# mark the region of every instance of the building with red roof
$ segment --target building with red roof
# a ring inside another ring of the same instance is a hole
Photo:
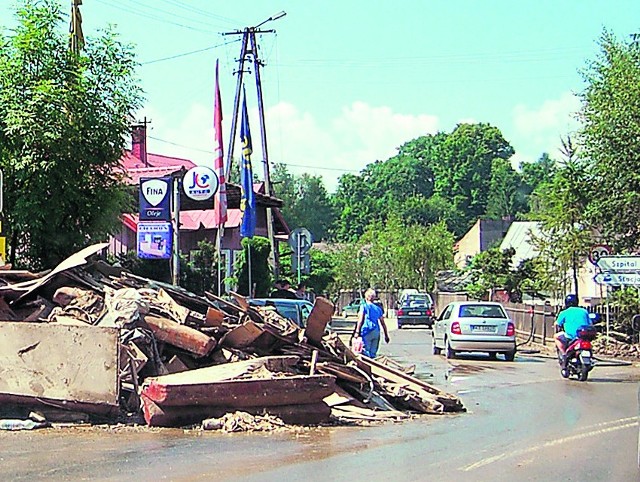
[[[188,159],[148,153],[146,146],[146,124],[135,125],[132,134],[132,148],[124,153],[121,160],[121,168],[129,184],[139,186],[140,178],[181,177],[188,170],[197,165]],[[185,254],[197,249],[197,243],[205,239],[215,244],[217,234],[217,227],[214,222],[214,213],[212,200],[210,208],[201,209],[200,205],[185,198],[181,202],[179,217],[180,229],[180,253]],[[256,235],[267,237],[266,208],[272,208],[275,242],[285,242],[290,231],[278,208],[283,204],[281,200],[264,194],[264,183],[255,183],[254,187],[257,208]],[[242,212],[240,208],[241,189],[239,185],[227,182],[228,218],[224,226],[224,233],[221,246],[222,250],[238,251],[242,248],[239,230],[242,219]],[[137,236],[138,212],[122,214],[122,231],[111,238],[109,252],[115,255],[137,250]]]

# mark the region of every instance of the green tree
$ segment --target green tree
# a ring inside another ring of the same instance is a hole
[[[521,191],[521,179],[520,174],[516,172],[508,161],[501,158],[495,158],[492,164],[490,185],[486,210],[486,214],[489,218],[496,219],[513,218],[525,209],[525,201]]]
[[[470,297],[477,299],[491,299],[493,293],[497,290],[505,290],[511,302],[521,302],[523,298],[523,293],[527,292],[535,295],[538,291],[536,280],[536,273],[533,260],[522,260],[517,267],[513,268],[514,247],[503,250],[495,246],[474,256],[468,269],[472,272],[471,281],[465,288]]]
[[[547,153],[543,153],[537,161],[529,163],[525,162],[521,163],[519,167],[522,181],[520,190],[526,203],[526,211],[531,212],[536,212],[539,208],[540,191],[552,181],[557,168],[557,164]]]
[[[124,149],[132,114],[141,104],[142,96],[134,75],[135,63],[131,48],[121,42],[115,32],[107,30],[97,37],[88,39],[84,50],[78,56],[68,50],[68,32],[57,0],[24,0],[16,15],[18,25],[10,34],[0,33],[0,164],[5,180],[5,226],[11,245],[11,262],[32,269],[50,267],[89,242],[101,241],[120,227],[119,214],[129,207],[130,197],[117,168]]]
[[[580,117],[583,125],[580,135],[585,157],[593,163],[596,176],[597,195],[593,196],[592,213],[606,240],[619,252],[636,249],[640,238],[640,115],[640,45],[636,42],[623,42],[618,40],[609,32],[605,30],[600,39],[600,53],[594,61],[590,62],[583,73],[588,86],[581,95],[583,106]]]
[[[295,176],[290,173],[284,164],[276,164],[272,175],[275,195],[284,201],[281,211],[290,229],[305,227],[312,233],[314,241],[327,240],[329,228],[334,218],[333,209],[330,202],[329,197],[321,177],[304,174],[300,176]]]
[[[237,280],[237,292],[245,296],[250,296],[249,283],[249,263],[251,268],[251,282],[254,286],[254,293],[256,298],[267,297],[272,285],[272,276],[268,262],[268,258],[271,251],[270,243],[267,238],[257,236],[252,238],[242,238],[242,246],[243,248],[234,271],[238,273]]]
[[[592,227],[588,207],[593,196],[591,188],[592,182],[585,161],[579,158],[570,138],[563,142],[566,161],[559,166],[551,183],[543,185],[540,194],[540,208],[535,217],[541,223],[541,235],[533,236],[532,240],[538,249],[540,261],[537,267],[541,270],[539,274],[546,288],[559,295],[570,291],[578,295],[578,272],[593,243]]]
[[[436,164],[433,169],[435,176],[435,192],[452,202],[456,209],[464,213],[469,225],[485,213],[490,190],[491,171],[494,159],[508,160],[515,152],[496,127],[481,123],[479,124],[459,124],[441,146],[439,159],[433,159]]]
[[[442,222],[428,227],[415,224],[407,227],[398,216],[393,216],[383,223],[379,221],[370,224],[363,235],[357,242],[341,245],[336,254],[335,275],[337,289],[356,289],[361,291],[370,286],[387,290],[395,290],[408,287],[413,287],[431,291],[434,284],[435,274],[438,270],[450,267],[453,263],[453,236]]]
[[[309,252],[310,260],[310,273],[306,274],[302,273],[300,281],[307,287],[308,291],[312,291],[318,295],[325,294],[331,285],[335,283],[334,273],[334,269],[336,261],[334,252],[330,251],[327,252],[312,248]],[[297,285],[297,273],[294,273],[291,266],[291,250],[285,253],[281,253],[281,272],[286,274],[293,280],[292,285]]]

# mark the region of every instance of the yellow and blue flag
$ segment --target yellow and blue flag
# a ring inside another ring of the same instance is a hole
[[[256,224],[256,209],[255,196],[253,188],[253,175],[251,162],[252,144],[248,119],[246,100],[246,93],[243,86],[243,106],[240,135],[242,144],[241,171],[241,187],[242,191],[241,204],[241,208],[243,215],[240,231],[241,236],[252,238],[254,235]]]

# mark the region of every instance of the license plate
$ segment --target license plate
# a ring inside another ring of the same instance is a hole
[[[495,332],[495,327],[493,326],[479,325],[471,325],[471,329],[472,331],[483,332]]]
[[[408,314],[411,316],[418,316],[422,314],[421,312],[409,312]]]

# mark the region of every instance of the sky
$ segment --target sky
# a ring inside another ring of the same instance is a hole
[[[367,164],[392,157],[402,144],[423,135],[452,131],[460,122],[483,122],[497,127],[515,150],[512,165],[535,161],[545,152],[558,159],[561,137],[575,133],[579,126],[574,114],[581,108],[578,95],[585,87],[581,71],[599,55],[599,38],[605,28],[624,41],[640,29],[640,2],[636,0],[518,0],[380,0],[374,1],[352,0],[225,0],[82,0],[83,30],[88,42],[101,29],[112,24],[124,42],[133,44],[139,64],[138,74],[146,99],[136,118],[149,120],[148,152],[191,159],[198,164],[212,164],[214,143],[213,114],[215,60],[220,61],[220,85],[224,115],[223,134],[226,156],[233,113],[241,35],[222,35],[258,25],[283,10],[286,16],[266,23],[260,28],[276,32],[257,35],[259,57],[264,63],[260,71],[264,103],[267,151],[270,165],[283,162],[291,173],[321,176],[329,192],[334,192],[341,174],[358,174]],[[252,158],[254,170],[261,178],[265,169],[257,111],[256,84],[253,67],[244,76],[254,150]],[[0,0],[0,25],[11,26],[15,0]],[[70,9],[70,0],[60,0],[66,12]]]

